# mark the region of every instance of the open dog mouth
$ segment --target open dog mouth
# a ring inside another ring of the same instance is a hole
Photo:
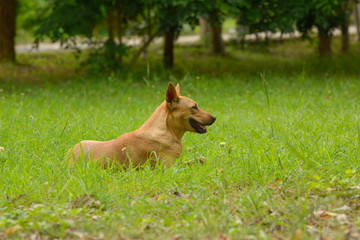
[[[190,124],[196,131],[198,133],[202,134],[207,132],[207,130],[205,126],[205,125],[202,124],[195,120],[190,118],[189,120]]]

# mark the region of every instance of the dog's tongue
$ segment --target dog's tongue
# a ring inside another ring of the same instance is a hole
[[[197,122],[199,126],[207,132],[207,128],[203,125],[198,122]]]
[[[190,119],[190,123],[198,133],[206,133],[207,131],[206,127],[204,125],[193,119]]]

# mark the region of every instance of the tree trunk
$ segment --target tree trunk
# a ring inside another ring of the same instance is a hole
[[[350,41],[349,32],[350,16],[351,14],[353,1],[351,0],[346,0],[348,1],[343,1],[342,6],[344,12],[342,21],[340,22],[340,26],[342,34],[342,51],[343,53],[347,53],[349,51]]]
[[[118,2],[116,6],[117,16],[118,20],[117,18],[117,34],[119,42],[119,44],[122,44],[123,28],[123,17],[122,13],[121,4]]]
[[[360,43],[360,19],[359,15],[360,15],[359,13],[360,9],[360,4],[355,3],[355,10],[354,8],[355,14],[355,20],[356,24],[357,34],[358,39],[357,39]]]
[[[151,5],[147,5],[146,8],[146,32],[147,32],[146,36],[144,36],[143,35],[142,40],[144,44],[150,39],[151,39],[152,35],[152,27],[151,10]],[[142,58],[145,59],[146,59],[147,55],[147,50],[145,47],[144,51],[140,52],[142,53]]]
[[[222,27],[221,20],[219,15],[219,11],[215,8],[214,8],[209,12],[210,32],[210,40],[212,47],[212,52],[216,55],[225,55],[224,44],[223,45],[222,34]]]
[[[324,29],[320,27],[318,27],[319,45],[319,52],[320,56],[324,56],[331,57],[332,53],[331,44],[331,35],[329,30],[328,29]]]
[[[16,15],[16,0],[1,0],[0,3],[0,61],[15,61],[15,43],[14,39],[15,37]]]
[[[109,41],[113,43],[114,41],[114,16],[113,11],[112,9],[108,9],[107,26],[108,24],[108,41]]]
[[[117,17],[117,32],[119,43],[120,47],[122,43],[123,29],[123,18],[121,6],[120,2],[119,1],[116,5]],[[122,53],[120,52],[118,58],[120,64],[122,61]]]
[[[224,45],[223,42],[221,33],[222,31],[221,25],[215,24],[210,26],[210,36],[212,48],[213,53],[217,55],[225,55]]]
[[[342,52],[344,53],[348,53],[349,49],[350,42],[349,38],[349,34],[348,27],[349,29],[348,22],[341,24],[342,40]]]
[[[210,25],[207,17],[201,17],[199,18],[200,32],[200,36],[201,42],[205,45],[203,46],[208,47],[210,43]]]
[[[146,19],[147,23],[147,34],[149,39],[150,39],[152,34],[151,35],[152,29],[151,13],[151,7],[149,4],[147,7],[147,17],[146,15],[147,21]]]
[[[166,31],[164,35],[164,51],[163,60],[164,66],[168,68],[172,68],[174,63],[174,32],[172,31]]]

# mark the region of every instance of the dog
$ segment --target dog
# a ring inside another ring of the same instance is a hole
[[[203,134],[207,132],[206,126],[212,125],[215,121],[216,117],[205,111],[200,109],[197,103],[191,99],[180,95],[180,87],[178,83],[176,87],[171,83],[169,83],[166,92],[164,102],[160,105],[146,122],[138,129],[132,132],[125,133],[117,138],[109,141],[103,141],[85,140],[78,143],[67,152],[67,158],[71,166],[77,161],[87,159],[91,159],[98,162],[105,168],[112,166],[119,163],[125,170],[131,164],[136,167],[145,164],[149,159],[152,166],[159,162],[167,167],[171,166],[180,155],[182,151],[182,138],[187,131]]]

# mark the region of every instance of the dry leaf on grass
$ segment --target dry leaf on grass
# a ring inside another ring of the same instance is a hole
[[[338,214],[340,215],[336,216],[336,220],[341,224],[348,224],[350,223],[346,215],[344,214]]]
[[[72,232],[68,232],[75,236],[79,239],[84,239],[85,236],[84,233],[76,231],[70,231]]]
[[[99,215],[95,215],[91,217],[91,220],[96,221],[100,219],[102,217]]]
[[[119,239],[122,240],[133,240],[131,238],[122,233],[119,233]]]
[[[33,208],[38,208],[45,207],[45,205],[43,204],[35,204],[34,203]]]
[[[16,226],[9,227],[5,232],[5,236],[7,236],[13,234],[18,231],[21,230],[22,227],[19,225],[14,225]]]
[[[346,205],[343,206],[339,208],[334,209],[334,211],[351,211],[352,209],[352,208]]]
[[[183,236],[180,234],[176,234],[172,236],[171,239],[174,240],[178,240]]]
[[[319,232],[319,230],[313,226],[307,225],[306,227],[306,231],[311,234],[314,234]]]
[[[221,240],[231,240],[231,237],[224,235],[221,233],[218,235],[218,239]]]
[[[38,229],[37,231],[33,233],[29,236],[29,240],[45,240],[50,239],[46,236],[42,236],[40,235]]]
[[[338,216],[339,214],[334,213],[322,210],[315,210],[313,213],[314,216],[318,218],[325,219],[327,219],[334,216]]]
[[[293,240],[300,240],[302,236],[302,230],[301,229],[297,229],[293,238]]]

